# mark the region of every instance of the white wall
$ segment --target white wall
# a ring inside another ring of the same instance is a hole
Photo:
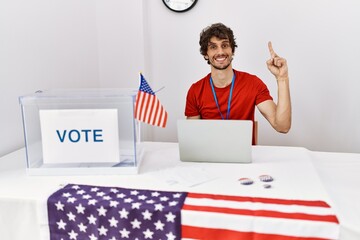
[[[144,64],[143,51],[142,1],[138,1],[110,0],[99,1],[93,0],[1,0],[0,5],[0,148],[0,156],[24,146],[24,142],[20,108],[18,101],[19,96],[32,93],[39,89],[70,88],[115,87],[131,87],[136,88],[138,84],[138,73]]]
[[[275,80],[266,68],[265,63],[269,56],[267,43],[270,39],[278,54],[287,58],[290,71],[290,79],[293,108],[293,125],[290,133],[283,135],[275,132],[262,116],[257,116],[259,123],[259,143],[266,145],[284,145],[301,146],[320,151],[339,151],[360,152],[360,128],[357,123],[360,119],[360,112],[358,106],[360,99],[358,92],[360,85],[359,59],[360,49],[358,42],[360,42],[360,2],[353,0],[338,1],[334,0],[301,1],[267,0],[244,1],[240,0],[210,0],[200,1],[190,12],[182,14],[172,13],[162,6],[161,1],[148,5],[148,18],[146,28],[150,29],[149,36],[152,51],[147,60],[152,63],[151,78],[157,81],[156,86],[167,86],[159,96],[166,106],[170,114],[170,124],[166,130],[153,128],[153,136],[155,140],[176,140],[175,120],[183,116],[184,104],[187,88],[194,82],[210,71],[199,52],[198,40],[201,29],[214,22],[222,22],[234,29],[238,45],[233,66],[237,69],[250,72],[259,76],[268,86],[273,96],[277,96]]]
[[[273,96],[276,97],[276,82],[267,70],[265,63],[268,57],[267,41],[271,40],[276,51],[287,59],[289,64],[293,110],[293,124],[290,134],[277,134],[261,116],[256,116],[260,124],[259,144],[302,146],[314,150],[360,152],[360,127],[356,124],[360,119],[358,105],[360,98],[358,93],[360,76],[359,70],[360,40],[359,16],[360,4],[355,0],[320,0],[312,1],[256,0],[252,1],[234,0],[200,0],[191,11],[179,14],[169,11],[160,0],[138,0],[134,1],[116,0],[1,0],[0,8],[0,156],[24,145],[18,96],[34,92],[39,89],[91,87],[129,87],[134,88],[138,86],[138,72],[142,71],[154,90],[166,87],[156,94],[169,113],[168,128],[146,127],[146,139],[157,141],[176,141],[176,120],[184,117],[185,96],[189,86],[209,72],[209,67],[200,55],[198,43],[200,31],[209,24],[222,21],[234,30],[238,45],[233,66],[237,69],[250,72],[259,76],[268,86]]]
[[[96,22],[98,45],[99,77],[100,87],[106,88],[110,87],[115,88],[138,88],[139,80],[139,72],[144,70],[144,51],[143,6],[142,1],[108,0],[98,0],[96,3]]]
[[[18,96],[35,92],[40,89],[79,87],[85,86],[94,87],[98,86],[97,52],[96,48],[97,44],[94,13],[95,9],[94,1],[52,1],[36,0],[32,1],[22,0],[0,1],[0,108],[1,112],[0,123],[0,156],[11,151],[23,146],[23,134]]]

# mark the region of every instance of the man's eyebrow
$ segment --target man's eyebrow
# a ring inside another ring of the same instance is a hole
[[[229,43],[231,42],[227,39],[225,39],[220,42],[221,43]],[[215,43],[210,41],[209,40],[208,45],[215,45],[218,43]]]
[[[231,42],[227,39],[224,39],[222,42],[222,43],[227,42],[225,43],[229,43]]]

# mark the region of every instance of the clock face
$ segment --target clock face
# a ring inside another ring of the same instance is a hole
[[[197,0],[163,0],[163,2],[167,8],[168,7],[171,10],[177,12],[184,12],[190,9],[196,4]]]

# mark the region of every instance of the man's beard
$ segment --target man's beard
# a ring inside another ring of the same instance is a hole
[[[213,64],[211,64],[215,69],[220,70],[224,70],[228,68],[230,66],[231,62],[230,61],[227,65],[223,66],[220,67]]]

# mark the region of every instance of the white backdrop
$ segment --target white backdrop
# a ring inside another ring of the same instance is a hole
[[[176,120],[184,117],[185,96],[189,86],[209,72],[209,67],[199,53],[199,33],[205,27],[215,22],[222,22],[233,29],[238,42],[233,67],[255,74],[264,80],[276,99],[276,82],[266,68],[265,63],[269,56],[267,42],[271,39],[276,52],[288,60],[290,75],[290,84],[293,108],[293,127],[287,135],[275,133],[261,115],[256,115],[259,122],[259,143],[265,145],[282,145],[301,146],[320,151],[360,152],[360,129],[359,125],[360,113],[357,106],[360,101],[359,89],[360,45],[360,3],[355,0],[318,0],[314,1],[256,0],[252,1],[234,0],[200,0],[191,11],[184,13],[174,13],[167,9],[160,0],[139,0],[135,1],[115,0],[32,0],[1,0],[0,8],[0,156],[23,146],[23,136],[18,96],[34,92],[39,89],[94,87],[138,87],[138,71],[142,71],[154,90],[166,87],[156,94],[170,114],[167,128],[145,127],[145,139],[157,141],[176,141]]]
[[[293,109],[293,123],[291,131],[285,135],[276,133],[262,116],[257,116],[259,123],[259,143],[269,145],[286,145],[303,146],[313,150],[328,151],[341,151],[360,152],[360,127],[356,124],[360,119],[360,112],[357,107],[360,100],[360,96],[357,92],[360,86],[359,60],[360,52],[359,44],[360,40],[360,2],[353,0],[338,1],[334,0],[301,1],[267,0],[244,1],[230,0],[219,1],[213,0],[199,0],[198,4],[189,12],[182,14],[173,13],[164,8],[161,3],[155,4],[153,0],[146,4],[147,14],[146,29],[148,29],[147,40],[151,47],[146,58],[150,63],[150,76],[156,83],[156,87],[167,86],[164,90],[158,94],[170,113],[170,121],[168,130],[153,129],[153,139],[158,140],[175,140],[176,119],[183,117],[186,92],[191,83],[199,79],[210,70],[199,52],[198,42],[200,30],[211,23],[222,22],[234,29],[239,47],[235,52],[234,67],[258,75],[268,86],[273,96],[276,97],[276,82],[267,69],[265,63],[269,56],[267,43],[270,39],[278,54],[287,58],[290,72],[290,81]]]

